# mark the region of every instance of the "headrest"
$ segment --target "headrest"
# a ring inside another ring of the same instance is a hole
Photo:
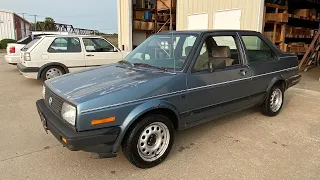
[[[193,46],[189,46],[185,47],[185,52],[186,56],[189,54]]]
[[[229,46],[214,46],[212,49],[212,56],[214,57],[223,58],[221,57],[227,58],[231,58],[231,52]]]

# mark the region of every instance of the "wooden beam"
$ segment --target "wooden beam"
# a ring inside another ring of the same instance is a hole
[[[307,51],[304,55],[302,59],[299,64],[299,69],[301,68],[307,59],[307,58],[309,54],[314,48],[314,46],[316,42],[319,38],[320,34],[320,30],[319,30],[316,35],[312,41],[312,42],[309,47]]]
[[[268,7],[277,8],[283,10],[288,10],[288,7],[284,6],[282,6],[275,4],[269,3],[265,3],[265,6]]]

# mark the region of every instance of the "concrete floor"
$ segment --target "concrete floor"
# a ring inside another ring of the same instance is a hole
[[[286,92],[284,109],[277,117],[271,118],[262,115],[254,108],[177,133],[173,148],[167,159],[160,165],[152,169],[142,170],[134,167],[125,159],[121,152],[116,158],[96,160],[89,158],[89,154],[84,152],[72,152],[61,146],[51,134],[46,134],[42,128],[35,106],[35,101],[41,97],[41,82],[34,80],[29,80],[20,75],[15,66],[8,65],[3,61],[3,53],[0,57],[0,117],[1,122],[0,131],[0,179],[75,179],[79,180],[88,179],[232,179],[320,179],[320,84],[318,80],[320,74],[320,69],[315,69],[304,75],[302,83]]]

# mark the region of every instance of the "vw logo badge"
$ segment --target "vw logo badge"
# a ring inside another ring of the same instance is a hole
[[[49,99],[49,105],[51,106],[53,100],[51,96]]]

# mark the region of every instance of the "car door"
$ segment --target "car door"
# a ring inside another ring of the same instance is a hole
[[[110,43],[104,39],[103,38],[89,37],[87,38],[82,38],[85,49],[85,56],[86,66],[87,68],[106,64],[115,63],[123,59],[122,53],[115,47]]]
[[[80,41],[81,40],[77,37],[57,37],[52,39],[52,41],[48,48],[47,52],[48,54],[45,53],[41,54],[41,58],[43,61],[47,61],[47,63],[52,62],[56,62],[60,63],[64,65],[68,68],[70,72],[73,72],[81,70],[85,68],[85,60]]]
[[[266,91],[268,86],[274,77],[275,78],[278,74],[278,73],[282,71],[287,67],[287,63],[286,59],[280,60],[279,55],[280,50],[276,48],[274,44],[269,41],[259,33],[255,33],[241,32],[240,35],[244,45],[247,59],[248,65],[252,71],[252,84],[254,88],[251,89],[253,94],[260,98],[264,95]]]
[[[199,48],[194,60],[194,64],[191,68],[187,76],[187,85],[188,89],[187,102],[189,116],[187,118],[187,124],[193,123],[197,121],[205,120],[213,116],[217,116],[231,111],[245,107],[251,104],[250,98],[251,78],[251,73],[245,61],[243,52],[240,43],[239,38],[236,33],[227,32],[218,34],[214,33],[205,35]],[[208,66],[209,58],[212,58],[212,64]],[[211,72],[209,66],[214,67]]]

